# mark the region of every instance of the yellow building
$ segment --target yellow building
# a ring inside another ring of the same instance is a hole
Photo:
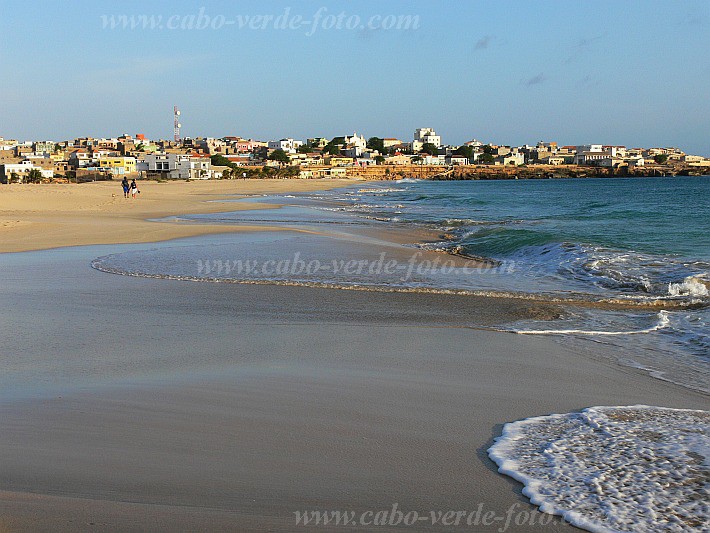
[[[136,159],[132,157],[107,157],[99,159],[99,167],[109,172],[115,176],[122,176],[136,173]]]
[[[348,166],[353,164],[353,158],[349,157],[331,156],[330,158],[326,158],[325,162],[331,166],[335,167],[338,166]]]

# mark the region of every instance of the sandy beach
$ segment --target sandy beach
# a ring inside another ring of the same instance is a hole
[[[217,181],[168,182],[140,181],[138,199],[124,199],[120,181],[86,183],[82,184],[4,185],[0,188],[0,252],[15,252],[77,245],[152,242],[190,236],[234,231],[234,228],[212,225],[189,226],[173,223],[155,223],[147,220],[175,215],[198,213],[212,213],[226,210],[224,205],[213,201],[227,198],[289,191],[293,192],[321,190],[343,186],[353,182],[345,180],[223,180]],[[235,210],[247,207],[233,203],[228,209]]]
[[[0,531],[322,531],[357,530],[380,531],[575,531],[561,521],[517,525],[510,519],[537,511],[521,493],[521,485],[499,474],[485,452],[506,422],[549,413],[565,413],[590,406],[647,404],[707,410],[707,396],[614,363],[594,351],[567,348],[547,337],[533,337],[490,331],[488,326],[545,312],[543,304],[505,299],[438,294],[347,291],[322,288],[187,282],[112,275],[90,268],[92,259],[118,251],[141,249],[141,245],[115,245],[189,237],[174,243],[186,245],[227,238],[234,227],[149,222],[144,219],[193,212],[224,211],[224,205],[204,203],[228,194],[254,194],[309,187],[315,190],[335,182],[286,182],[141,184],[142,198],[129,207],[104,184],[88,185],[86,198],[39,187],[26,193],[0,188],[3,221],[17,218],[27,226],[6,227],[0,235],[0,251],[34,251],[0,255],[3,273],[0,295],[7,312],[0,324],[2,374],[0,378],[0,456]],[[296,513],[319,510],[352,511],[359,517],[396,506],[404,512],[491,512],[495,521],[456,528],[422,519],[412,526],[306,526],[297,524]],[[38,197],[57,206],[55,211],[39,207]],[[126,225],[137,230],[126,240],[120,238]],[[50,249],[70,243],[95,246]],[[75,201],[92,206],[81,212]]]

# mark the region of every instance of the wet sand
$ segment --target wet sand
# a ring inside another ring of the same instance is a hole
[[[115,245],[0,255],[3,273],[0,296],[7,311],[0,323],[2,370],[0,377],[0,456],[0,531],[297,531],[294,512],[301,510],[388,510],[396,502],[401,510],[427,513],[431,510],[473,511],[480,505],[502,517],[515,504],[514,512],[532,511],[517,483],[497,473],[485,451],[506,421],[555,412],[567,412],[593,405],[641,404],[708,409],[707,397],[620,366],[592,354],[573,351],[546,338],[533,338],[480,329],[547,310],[545,306],[506,299],[427,294],[392,294],[295,287],[200,283],[123,277],[91,270],[90,259],[116,250]],[[572,527],[558,523],[546,526],[509,526],[506,531],[573,531]],[[497,522],[461,530],[496,531],[504,525]],[[443,530],[423,521],[404,530]],[[319,531],[348,529],[319,526]]]

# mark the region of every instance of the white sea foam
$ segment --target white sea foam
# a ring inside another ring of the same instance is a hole
[[[374,187],[370,188],[362,188],[357,191],[358,194],[372,194],[377,195],[390,193],[395,192],[401,192],[401,190],[396,188],[388,187]]]
[[[578,334],[582,335],[605,336],[612,336],[651,333],[668,327],[670,323],[667,311],[663,310],[658,313],[658,321],[656,325],[648,328],[639,330],[617,331],[586,330],[576,329],[560,329],[538,330],[530,330],[516,329],[507,331],[520,334],[533,335]]]
[[[523,483],[523,493],[544,512],[559,515],[576,526],[594,532],[646,532],[707,531],[707,518],[710,512],[707,483],[710,476],[710,440],[707,434],[710,413],[706,411],[673,409],[638,405],[639,406],[591,407],[579,413],[558,414],[531,418],[507,424],[488,453],[501,472]]]
[[[686,277],[682,283],[669,283],[668,290],[669,295],[674,296],[708,296],[709,294],[708,286],[709,282],[700,275]]]

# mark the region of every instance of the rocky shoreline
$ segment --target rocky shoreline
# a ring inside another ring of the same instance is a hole
[[[574,166],[570,165],[558,166],[539,165],[511,167],[481,165],[448,167],[434,166],[405,166],[399,167],[380,165],[367,168],[348,168],[347,177],[374,180],[424,179],[439,180],[489,180],[512,179],[554,179],[577,178],[632,177],[689,176],[706,175],[710,170],[706,167],[696,167],[684,164],[675,165],[650,165],[643,167],[634,167],[606,168],[590,166]]]

